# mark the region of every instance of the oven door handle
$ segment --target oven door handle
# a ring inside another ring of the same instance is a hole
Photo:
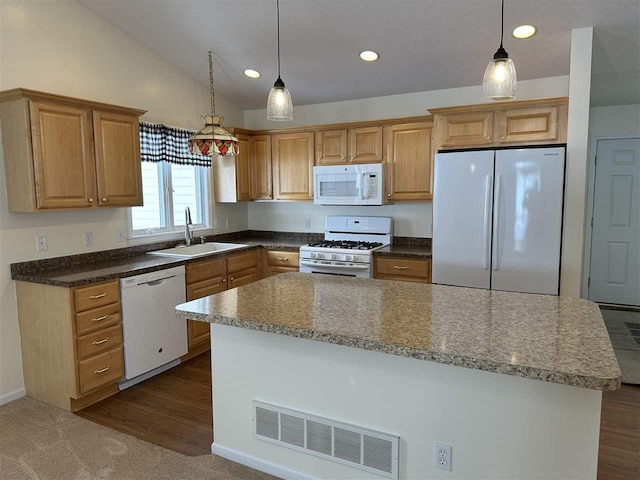
[[[320,264],[311,262],[307,262],[300,260],[299,265],[320,268],[324,267],[329,268],[349,269],[354,270],[366,270],[370,268],[369,265],[351,265],[329,264]]]

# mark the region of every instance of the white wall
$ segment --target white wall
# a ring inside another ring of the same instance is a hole
[[[633,105],[621,105],[590,108],[589,125],[589,136],[595,138],[610,135],[614,136],[631,135],[637,136],[640,135],[640,104]]]
[[[133,38],[73,1],[37,1],[3,0],[0,6],[0,90],[23,87],[76,97],[139,108],[149,110],[141,119],[151,122],[160,122],[180,127],[198,129],[201,124],[201,115],[209,111],[208,87],[196,81]],[[116,243],[116,230],[126,227],[125,209],[20,214],[7,212],[6,194],[1,193],[0,205],[0,403],[20,394],[23,384],[19,336],[14,285],[9,273],[9,263],[27,260],[124,247],[126,243]],[[233,219],[231,230],[246,230],[246,206],[240,205],[218,206],[216,214]],[[217,108],[226,116],[226,124],[242,126],[243,112],[223,97],[216,95]],[[35,235],[47,234],[49,250],[40,254],[35,252]],[[88,248],[83,245],[82,237],[85,230],[94,231],[94,245]],[[4,191],[4,163],[0,152],[0,188]]]

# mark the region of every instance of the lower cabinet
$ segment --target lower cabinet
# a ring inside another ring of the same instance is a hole
[[[431,259],[416,259],[412,258],[384,256],[385,257],[374,257],[374,278],[382,279],[406,281],[424,283],[431,283]]]
[[[123,349],[119,281],[108,282],[73,288],[67,288],[17,281],[16,288],[26,394],[31,397],[69,411],[76,411],[118,392],[118,381],[124,377]]]
[[[258,268],[260,250],[252,250],[247,252],[214,259],[204,260],[186,265],[186,290],[187,301],[193,300],[218,293],[226,290],[250,283],[259,279]],[[185,360],[208,350],[210,346],[210,324],[203,322],[188,320],[187,325],[189,352],[181,358]]]
[[[293,252],[289,251],[270,251],[272,250],[266,252],[267,265],[266,270],[266,275],[269,276],[276,275],[282,273],[295,272],[299,272],[299,254],[297,251]]]

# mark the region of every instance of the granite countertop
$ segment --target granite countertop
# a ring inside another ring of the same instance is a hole
[[[372,279],[347,278],[299,273],[288,273],[265,279],[231,290],[179,305],[176,310],[179,317],[354,347],[451,365],[598,390],[614,390],[620,387],[620,370],[597,305],[583,299]],[[283,298],[295,298],[295,302],[274,301]]]
[[[324,239],[323,234],[288,232],[247,231],[210,237],[206,241],[219,241],[248,245],[240,249],[219,252],[188,259],[145,255],[149,251],[175,247],[176,241],[82,254],[16,263],[11,265],[11,276],[14,280],[45,284],[67,288],[142,274],[212,258],[229,255],[261,247],[271,250],[298,251],[301,245]],[[430,239],[427,244],[424,239],[414,239],[406,237],[397,237],[401,243],[386,247],[376,252],[375,255],[387,255],[417,258],[431,258]]]

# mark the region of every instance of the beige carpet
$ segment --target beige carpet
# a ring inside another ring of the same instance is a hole
[[[213,455],[190,457],[150,444],[131,436],[115,431],[29,398],[23,398],[0,407],[0,479],[5,480],[35,480],[56,479],[73,480],[176,479],[265,480],[275,478]]]

